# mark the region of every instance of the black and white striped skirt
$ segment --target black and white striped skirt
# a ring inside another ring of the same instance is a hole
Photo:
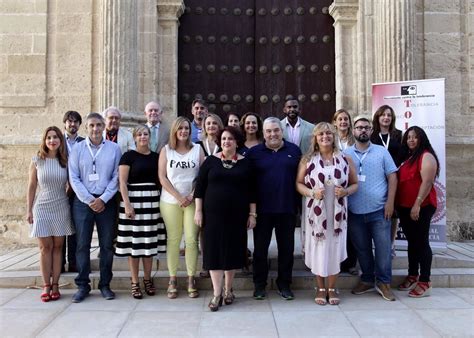
[[[135,211],[135,217],[133,220],[126,217],[125,212],[124,202],[120,201],[118,232],[116,250],[116,255],[121,256],[144,257],[154,256],[159,252],[166,252],[166,231],[163,220],[160,213],[159,203],[160,197],[160,193],[155,183],[142,183],[138,184],[129,184],[128,187],[130,201]]]

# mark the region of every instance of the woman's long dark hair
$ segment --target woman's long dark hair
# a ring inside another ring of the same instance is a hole
[[[436,161],[437,165],[436,176],[439,176],[440,167],[438,158],[426,134],[423,129],[417,126],[412,126],[406,130],[402,138],[401,159],[403,162],[408,160],[410,164],[417,162],[420,156],[426,151],[427,151],[433,155]],[[409,150],[407,143],[408,135],[410,131],[414,131],[417,137],[418,141],[417,148],[413,151]]]
[[[389,128],[389,133],[391,133],[394,129],[395,131],[396,116],[394,111],[392,107],[388,105],[381,105],[376,111],[373,117],[372,123],[373,125],[373,133],[374,135],[378,135],[380,131],[380,124],[379,120],[380,116],[382,116],[387,109],[390,111],[392,119]]]

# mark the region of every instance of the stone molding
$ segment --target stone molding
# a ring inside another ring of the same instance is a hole
[[[184,1],[176,0],[157,0],[157,7],[159,19],[163,20],[167,20],[178,21],[179,17],[184,13],[185,6]]]
[[[359,10],[359,4],[358,0],[352,1],[335,0],[329,8],[329,14],[334,18],[335,38],[335,82],[337,90],[336,93],[336,109],[344,108],[351,110],[357,110],[357,60],[358,52],[353,50],[357,43],[357,18]]]

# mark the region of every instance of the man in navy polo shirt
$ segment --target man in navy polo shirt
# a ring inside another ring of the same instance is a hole
[[[254,229],[254,255],[253,260],[255,289],[254,294],[254,299],[263,299],[267,296],[265,290],[268,274],[268,250],[274,227],[276,236],[278,251],[278,277],[276,281],[280,295],[287,300],[292,300],[294,296],[290,288],[292,277],[294,241],[295,216],[297,209],[298,196],[295,187],[297,169],[301,154],[299,147],[283,139],[283,130],[279,119],[270,116],[264,121],[263,128],[265,142],[250,149],[247,156],[253,165],[257,179],[257,208],[258,218],[257,225]]]

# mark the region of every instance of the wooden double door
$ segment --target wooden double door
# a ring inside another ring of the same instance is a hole
[[[191,102],[196,98],[201,98],[207,101],[211,112],[215,112],[223,117],[232,110],[240,114],[250,111],[259,113],[262,117],[273,116],[282,117],[285,97],[296,97],[302,105],[302,117],[312,122],[329,121],[335,110],[335,60],[333,19],[327,12],[332,0],[185,0],[185,12],[180,19],[178,53],[179,70],[178,75],[178,99],[179,115],[191,116]]]

